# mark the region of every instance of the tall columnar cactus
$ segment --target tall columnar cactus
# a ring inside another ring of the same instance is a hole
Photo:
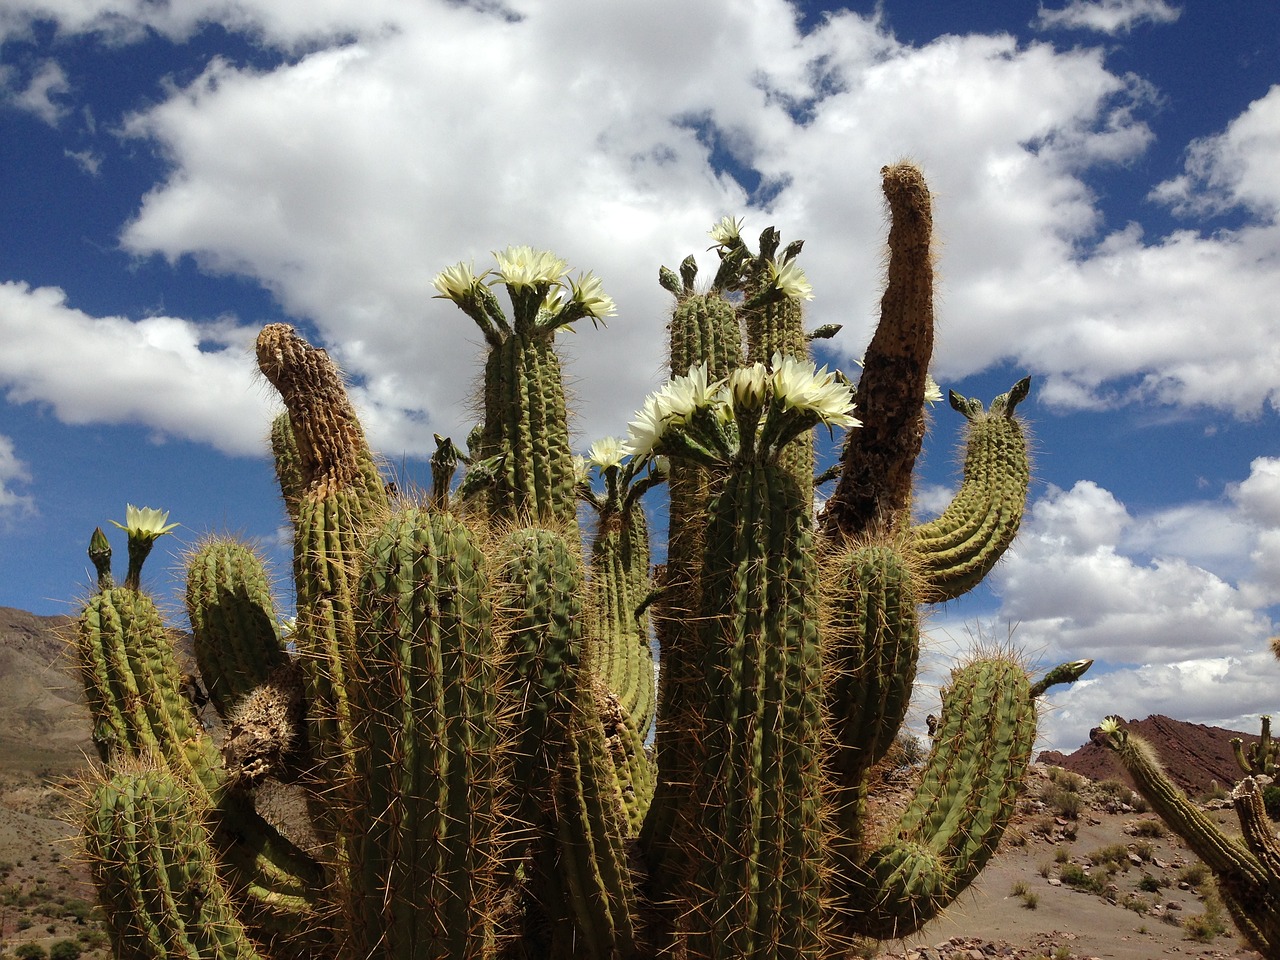
[[[841,956],[854,938],[903,936],[943,909],[984,866],[1007,823],[1036,731],[1036,700],[1050,684],[1078,678],[1088,662],[1065,665],[1034,685],[1010,656],[982,656],[954,671],[918,793],[887,837],[867,828],[868,774],[901,728],[916,672],[921,604],[962,594],[988,572],[1015,535],[1027,488],[1026,443],[1013,408],[1028,392],[1025,381],[990,406],[952,396],[969,425],[964,483],[940,519],[912,526],[909,481],[923,430],[932,332],[928,192],[917,170],[901,166],[884,171],[891,212],[889,286],[859,386],[810,362],[802,306],[812,293],[799,263],[800,245],[767,228],[753,253],[728,218],[711,232],[721,262],[709,289],[699,291],[692,257],[659,279],[676,298],[670,325],[671,381],[645,402],[625,441],[601,440],[590,451],[604,491],[573,461],[556,333],[581,319],[602,320],[615,308],[591,274],[569,281],[564,260],[523,246],[506,249],[492,273],[457,264],[436,277],[435,288],[478,323],[487,343],[482,420],[463,449],[439,437],[431,492],[391,503],[334,363],[284,325],[267,326],[258,340],[259,364],[286,404],[271,433],[278,475],[295,536],[296,630],[282,630],[260,561],[244,546],[212,539],[191,557],[187,599],[200,671],[228,732],[219,751],[184,699],[170,637],[141,587],[141,560],[166,523],[156,511],[130,512],[130,574],[116,588],[102,531],[90,543],[99,586],[81,618],[78,647],[104,775],[85,820],[118,955],[494,958],[824,958]],[[836,489],[814,521],[813,432],[848,430]],[[255,791],[271,777],[302,791],[311,824],[271,821],[256,810]],[[644,493],[668,485],[667,564],[652,572]],[[651,639],[661,647],[656,687]]]
[[[1280,841],[1263,803],[1262,788],[1274,782],[1278,749],[1271,736],[1270,716],[1261,717],[1261,738],[1246,747],[1239,737],[1231,741],[1236,758],[1245,776],[1233,789],[1231,796],[1241,828],[1241,837],[1230,837],[1170,780],[1151,745],[1127,728],[1118,717],[1108,717],[1094,732],[1094,738],[1114,750],[1118,760],[1157,813],[1214,872],[1225,904],[1243,935],[1266,958],[1280,957]],[[1280,660],[1280,638],[1272,638],[1272,650]]]

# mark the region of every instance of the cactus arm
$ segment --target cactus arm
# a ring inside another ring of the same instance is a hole
[[[823,578],[824,655],[828,677],[826,710],[831,730],[831,746],[828,758],[838,834],[837,856],[852,857],[861,844],[862,792],[866,772],[888,751],[906,714],[917,669],[920,633],[916,603],[917,583],[907,555],[894,544],[851,545],[831,564],[836,570]]]
[[[296,521],[299,501],[305,485],[296,442],[288,411],[283,411],[273,419],[270,434],[270,442],[277,481],[289,519]]]
[[[95,879],[106,905],[113,950],[118,960],[167,960],[174,957],[252,960],[260,956],[236,916],[228,892],[213,868],[214,856],[199,808],[192,806],[186,785],[157,769],[118,773],[95,788],[86,825],[86,841]]]
[[[1249,745],[1247,755],[1241,738],[1234,738],[1230,741],[1234,756],[1242,771],[1253,776],[1262,775],[1275,777],[1277,758],[1280,754],[1280,746],[1272,740],[1270,716],[1264,714],[1261,718],[1261,734],[1259,740]]]
[[[1014,408],[1029,392],[1029,378],[1024,378],[1007,394],[993,400],[990,412],[983,412],[980,402],[962,400],[952,393],[952,406],[970,420],[962,486],[941,517],[913,528],[914,545],[930,588],[930,600],[951,600],[968,591],[986,576],[1004,553],[1018,531],[1025,506],[1030,477],[1027,443],[1021,423],[1014,415]]]
[[[934,333],[931,195],[919,170],[907,163],[883,168],[883,188],[890,212],[888,282],[881,301],[881,320],[868,347],[854,402],[863,427],[848,433],[841,458],[842,470],[837,486],[823,509],[822,528],[830,538],[839,534],[858,537],[881,525],[890,533],[904,517],[910,503],[912,470],[922,445],[925,428],[923,406]]]
[[[188,560],[185,602],[192,630],[197,665],[215,709],[225,721],[237,702],[261,684],[288,660],[264,564],[249,546],[227,538],[212,538],[198,547]]]
[[[1107,719],[1095,734],[1115,755],[1157,814],[1177,833],[1216,876],[1223,899],[1253,947],[1269,957],[1280,947],[1280,850],[1261,804],[1261,795],[1253,778],[1245,778],[1232,794],[1243,833],[1243,840],[1229,837],[1167,777],[1148,743],[1113,719]]]
[[[918,929],[962,892],[992,856],[1012,813],[1030,757],[1036,729],[1035,706],[1023,667],[1009,659],[984,659],[952,672],[952,682],[944,694],[940,727],[916,793],[897,825],[895,838],[873,850],[845,876],[840,903],[842,916],[852,933],[884,939],[904,936]]]

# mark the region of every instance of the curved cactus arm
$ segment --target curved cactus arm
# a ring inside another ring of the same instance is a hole
[[[980,582],[1001,558],[1019,529],[1031,479],[1026,437],[1013,409],[1029,392],[1030,378],[1023,378],[1009,392],[993,401],[989,412],[983,412],[981,402],[960,398],[952,392],[951,405],[970,421],[962,485],[942,516],[913,528],[914,543],[929,590],[928,599],[935,601],[955,599]]]
[[[192,804],[187,786],[162,770],[135,769],[117,773],[94,789],[86,821],[86,842],[95,880],[106,910],[113,949],[118,960],[168,960],[175,957],[251,960],[260,956],[235,913],[230,896],[214,868],[214,856],[200,808]]]
[[[1268,957],[1280,948],[1280,851],[1262,807],[1260,792],[1252,778],[1246,778],[1232,794],[1244,833],[1243,841],[1228,836],[1168,778],[1150,745],[1114,718],[1106,719],[1094,735],[1113,751],[1151,807],[1214,873],[1224,900],[1251,945]]]
[[[210,698],[221,719],[227,720],[235,705],[289,660],[263,560],[247,544],[225,537],[213,537],[200,544],[188,558],[185,601],[194,640],[196,662]]]
[[[289,414],[287,410],[278,414],[273,420],[270,433],[270,442],[277,481],[289,519],[296,521],[299,501],[305,485],[296,442]]]
[[[345,785],[349,805],[344,826],[351,834],[350,888],[344,910],[351,956],[389,955],[478,958],[492,955],[498,854],[498,779],[501,726],[497,721],[498,677],[483,557],[465,527],[452,516],[409,509],[387,522],[369,544],[359,589],[360,655],[352,686],[356,742],[355,780]]]
[[[915,166],[904,163],[882,169],[882,184],[890,213],[888,282],[881,301],[880,321],[867,349],[855,401],[862,428],[848,433],[841,459],[841,476],[822,513],[822,527],[827,535],[863,536],[879,525],[891,532],[905,517],[910,501],[913,466],[921,448],[925,430],[924,405],[934,334],[931,198],[922,174]]]
[[[967,887],[993,854],[1014,810],[1036,735],[1036,709],[1023,665],[1003,657],[976,660],[952,672],[950,685],[944,692],[940,724],[917,791],[894,831],[895,838],[870,851],[861,862],[846,866],[838,883],[840,915],[851,933],[883,939],[902,937],[922,927]]]

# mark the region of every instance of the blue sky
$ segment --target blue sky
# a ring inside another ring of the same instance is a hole
[[[1028,516],[1015,550],[978,594],[934,612],[920,704],[973,636],[1014,640],[1038,663],[1097,656],[1095,675],[1053,700],[1044,744],[1074,748],[1104,713],[1163,714],[1250,729],[1276,705],[1278,666],[1266,651],[1280,603],[1280,359],[1274,305],[1280,298],[1280,20],[1275,4],[1126,0],[794,6],[779,0],[646,4],[252,0],[8,0],[0,17],[0,605],[67,613],[88,588],[87,535],[132,503],[167,509],[183,525],[149,564],[150,583],[176,611],[178,553],[206,532],[236,531],[260,542],[286,578],[283,520],[262,441],[275,401],[252,367],[252,338],[263,323],[287,319],[330,350],[350,375],[373,442],[403,478],[424,483],[432,432],[466,436],[479,339],[471,323],[430,289],[438,269],[519,242],[547,248],[600,275],[620,310],[605,332],[585,327],[568,337],[580,444],[619,432],[661,375],[664,294],[655,272],[695,251],[709,269],[707,229],[727,213],[745,217],[749,237],[770,224],[807,243],[801,260],[815,288],[809,322],[846,324],[823,359],[850,368],[869,339],[879,295],[884,225],[877,170],[904,156],[921,163],[935,193],[941,321],[933,374],[945,387],[987,399],[1030,372],[1037,469]],[[937,410],[917,491],[921,512],[939,509],[955,484],[956,414]]]

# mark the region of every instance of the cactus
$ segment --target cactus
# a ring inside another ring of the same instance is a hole
[[[912,526],[909,482],[924,423],[932,332],[928,191],[914,167],[884,170],[891,212],[889,290],[859,386],[810,362],[802,316],[811,288],[798,263],[802,246],[767,228],[753,253],[730,218],[711,231],[721,262],[709,289],[699,291],[693,258],[658,277],[676,299],[670,325],[671,382],[646,401],[624,441],[599,441],[585,466],[572,460],[557,333],[586,318],[599,323],[615,309],[591,274],[570,281],[564,260],[521,246],[498,252],[495,273],[456,264],[436,277],[435,288],[478,323],[486,343],[482,419],[463,449],[438,436],[431,491],[392,503],[334,363],[282,324],[262,330],[258,363],[286,404],[270,435],[285,506],[293,525],[297,627],[286,642],[260,561],[243,545],[212,539],[189,558],[188,609],[200,671],[227,732],[220,754],[183,697],[170,637],[140,585],[145,548],[168,529],[157,512],[130,513],[130,572],[117,588],[104,534],[90,542],[99,588],[82,613],[78,649],[104,770],[85,824],[118,955],[495,958],[835,957],[861,938],[903,936],[945,908],[984,866],[1006,826],[1036,731],[1036,699],[1053,683],[1075,680],[1088,662],[1065,665],[1034,684],[1011,654],[981,655],[952,673],[933,750],[913,802],[885,838],[867,829],[868,775],[902,725],[916,672],[921,604],[957,596],[985,576],[1016,534],[1028,479],[1025,436],[1014,412],[1028,382],[990,404],[951,398],[970,424],[963,484],[940,519]],[[816,427],[848,430],[836,489],[815,521],[812,441]],[[301,791],[309,824],[269,820],[257,812],[256,790],[272,778]],[[667,564],[652,572],[644,494],[662,483],[670,488]],[[211,890],[206,908],[161,893]],[[655,684],[651,632],[661,648],[661,677]]]
[[[1230,740],[1237,761],[1246,776],[1232,789],[1231,797],[1241,828],[1241,837],[1230,837],[1169,779],[1150,744],[1128,729],[1118,717],[1107,717],[1093,733],[1093,738],[1115,751],[1115,755],[1153,809],[1215,874],[1222,898],[1242,934],[1252,947],[1268,958],[1280,956],[1280,844],[1265,808],[1262,790],[1273,782],[1278,748],[1271,737],[1270,716],[1261,717],[1261,738],[1246,748],[1240,737]],[[1271,647],[1280,660],[1280,641],[1273,637]]]
[[[1239,838],[1227,834],[1168,778],[1150,745],[1113,717],[1105,719],[1094,735],[1112,750],[1152,808],[1214,873],[1223,900],[1241,933],[1253,948],[1269,959],[1280,955],[1280,843],[1267,816],[1262,799],[1262,785],[1255,776],[1245,776],[1232,791],[1232,801],[1243,832]]]

